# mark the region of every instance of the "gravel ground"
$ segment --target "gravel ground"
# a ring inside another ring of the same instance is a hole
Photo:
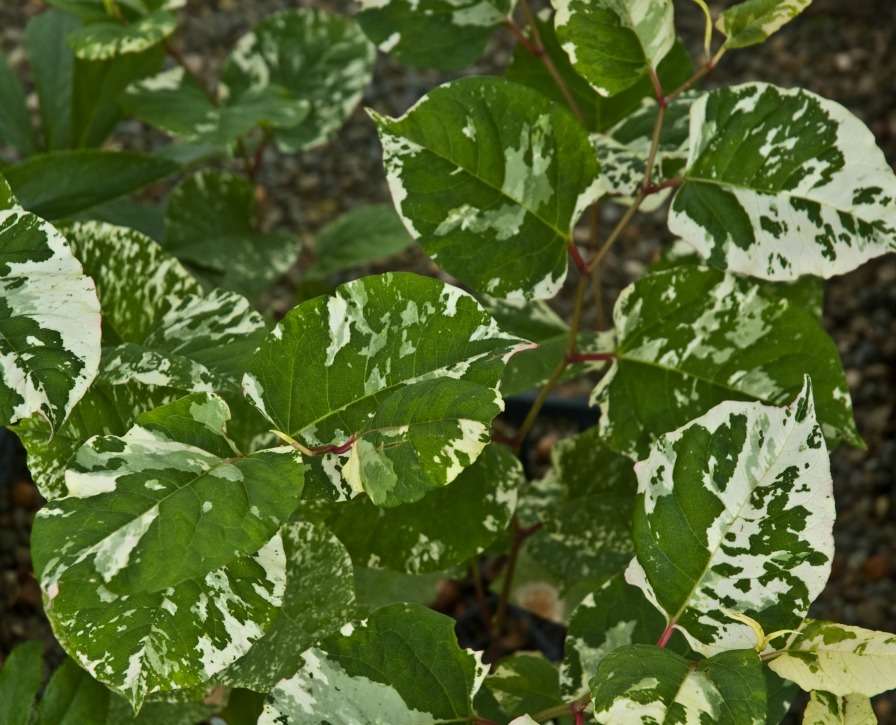
[[[869,627],[896,630],[896,514],[893,504],[896,482],[896,258],[890,255],[828,284],[825,321],[843,356],[860,430],[867,443],[867,450],[840,449],[832,457],[838,515],[836,530],[837,553],[829,586],[815,606],[814,615]],[[870,126],[892,163],[896,159],[896,7],[891,0],[817,0],[803,18],[759,48],[731,53],[711,79],[710,84],[765,80],[785,86],[799,85],[841,102]],[[262,180],[270,193],[269,223],[296,230],[306,241],[323,224],[360,202],[387,199],[376,136],[364,113],[356,112],[336,141],[323,149],[297,157],[268,156]],[[52,637],[40,612],[40,594],[31,574],[28,540],[31,518],[41,502],[16,451],[0,447],[0,660],[18,640]],[[234,41],[256,21],[283,6],[314,5],[346,12],[350,2],[285,2],[281,0],[190,0],[185,30],[180,40],[191,63],[203,74],[213,73]],[[644,217],[630,228],[607,263],[603,296],[608,310],[620,289],[642,273],[666,236],[662,217]],[[389,113],[401,113],[424,92],[446,78],[440,74],[407,70],[381,57],[375,81],[365,97],[365,104]],[[21,37],[26,17],[40,10],[41,2],[30,1],[0,5],[0,46],[14,63],[22,62]],[[296,298],[300,269],[277,286],[269,300],[274,312],[288,309]],[[494,73],[506,65],[511,45],[502,37],[473,72]],[[699,42],[702,21],[691,3],[681,2],[679,24],[687,38]],[[135,124],[126,124],[118,137],[126,146],[152,146],[159,138]],[[896,699],[887,696],[876,701],[881,722],[896,722]],[[433,268],[424,255],[412,250],[401,263],[423,271]],[[607,225],[619,214],[610,204],[602,212]],[[568,307],[568,298],[560,296],[558,308]]]

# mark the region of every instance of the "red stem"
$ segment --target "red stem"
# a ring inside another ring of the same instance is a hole
[[[669,641],[674,631],[675,622],[670,622],[664,630],[659,639],[656,646],[660,648],[665,648]]]
[[[338,454],[344,453],[350,450],[357,440],[357,434],[353,434],[346,442],[340,445],[327,445],[309,449],[316,455],[320,455],[329,453]]]
[[[588,265],[573,241],[568,244],[568,251],[580,273],[585,275],[589,274]]]
[[[607,361],[615,358],[615,353],[610,352],[608,353],[576,353],[568,354],[566,359],[569,363],[573,363],[593,361]]]

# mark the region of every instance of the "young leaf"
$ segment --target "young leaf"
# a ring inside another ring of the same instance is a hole
[[[410,232],[442,267],[474,288],[493,297],[520,301],[554,297],[565,279],[572,225],[601,192],[597,164],[584,130],[567,111],[528,88],[495,78],[471,77],[437,87],[399,120],[372,114],[379,129],[388,181],[394,202]]]
[[[665,624],[663,618],[653,605],[647,600],[639,589],[625,582],[624,577],[620,574],[609,579],[596,591],[586,596],[573,612],[568,626],[564,649],[564,657],[560,670],[560,684],[564,699],[578,698],[588,691],[588,682],[604,658],[616,649],[633,644],[653,644],[661,637]]]
[[[100,360],[100,307],[94,283],[84,272],[65,238],[47,222],[17,205],[7,183],[0,176],[0,199],[5,201],[0,212],[0,424],[7,425],[37,414],[45,418],[52,431],[61,426],[78,401],[84,396],[97,373]]]
[[[298,9],[279,13],[267,18],[238,42],[222,73],[223,95],[225,102],[239,101],[248,93],[259,93],[272,86],[279,86],[289,92],[293,98],[307,100],[312,105],[309,115],[294,126],[278,128],[273,136],[283,153],[293,153],[320,145],[332,137],[356,106],[371,78],[376,52],[354,20],[315,9]]]
[[[0,56],[0,96],[3,100],[0,110],[0,138],[3,144],[11,146],[17,150],[25,158],[34,153],[36,145],[29,112],[23,88],[15,72],[9,65],[5,57]]]
[[[801,89],[785,90],[760,82],[711,91],[692,105],[688,166],[683,175],[685,180],[672,202],[669,219],[670,230],[692,245],[713,266],[770,280],[791,281],[806,273],[827,278],[850,271],[869,260],[896,249],[896,177],[867,127],[840,105]]]
[[[326,226],[318,233],[315,246],[316,261],[306,273],[306,277],[323,277],[385,259],[401,252],[414,242],[392,206],[382,203],[362,206],[357,206]]]
[[[632,553],[631,518],[637,484],[631,460],[609,450],[600,439],[596,427],[557,443],[552,452],[552,467],[545,477],[527,487],[521,501],[520,516],[528,522],[543,522],[543,527],[528,540],[526,546],[529,554],[563,581],[574,583],[590,580],[595,583],[620,570],[630,558]]]
[[[160,43],[173,34],[177,27],[178,22],[175,14],[165,11],[157,11],[128,23],[123,23],[111,18],[105,20],[86,24],[68,36],[68,43],[78,58],[89,61],[109,60],[122,55],[142,52]]]
[[[811,375],[820,421],[827,440],[861,444],[854,422],[846,380],[837,349],[814,314],[770,287],[704,267],[684,265],[647,275],[620,294],[613,316],[619,340],[613,365],[594,391],[593,400],[602,409],[598,428],[611,447],[634,458],[645,456],[654,438],[708,411],[711,407],[726,400],[751,400],[780,405],[791,398],[802,386],[805,374]]]
[[[678,430],[658,438],[647,459],[636,464],[639,488],[632,529],[637,558],[627,567],[626,581],[637,586],[667,616],[669,629],[679,629],[697,652],[708,655],[740,647],[756,646],[754,630],[727,614],[732,611],[755,618],[767,633],[796,626],[826,584],[833,556],[834,503],[827,450],[816,417],[808,377],[801,393],[787,408],[775,408],[756,403],[724,402]]]
[[[298,673],[274,687],[258,723],[264,725],[285,722],[295,725],[316,725],[323,720],[333,725],[349,725],[372,722],[394,725],[414,725],[444,721],[467,721],[473,719],[472,700],[486,673],[475,654],[459,649],[454,632],[454,620],[419,605],[397,604],[374,611],[366,621],[343,627],[341,633],[302,653]]]
[[[491,674],[487,676],[475,699],[476,710],[480,716],[496,722],[506,722],[529,713],[535,713],[562,705],[564,701],[560,691],[557,667],[542,656],[528,653],[517,653],[500,661]]]
[[[0,725],[29,725],[34,701],[43,679],[43,641],[29,641],[16,646],[9,655],[0,670]]]
[[[261,232],[258,227],[258,213],[253,184],[241,177],[220,171],[202,171],[185,180],[172,192],[167,206],[165,248],[214,285],[234,290],[251,298],[258,295],[293,265],[299,253],[298,240],[290,234]]]
[[[733,49],[745,47],[761,43],[802,12],[811,4],[812,0],[743,0],[742,2],[726,9],[718,18],[716,26],[720,32],[727,36],[724,47]]]
[[[551,0],[556,12],[554,20],[557,36],[573,67],[602,96],[613,96],[633,86],[650,70],[654,70],[675,44],[674,12],[672,0]]]
[[[330,298],[320,297],[295,307],[266,338],[250,363],[242,384],[247,395],[276,428],[309,448],[331,447],[314,460],[313,476],[335,495],[367,493],[376,504],[391,506],[418,500],[428,491],[448,484],[476,459],[489,440],[489,424],[503,406],[496,388],[503,369],[502,359],[519,347],[521,339],[505,334],[470,295],[432,279],[405,273],[388,273],[341,285]]]
[[[317,641],[334,633],[355,615],[355,595],[351,560],[345,548],[334,535],[321,525],[295,520],[281,529],[286,558],[286,585],[282,607],[268,630],[244,656],[221,674],[220,679],[228,684],[267,693],[282,679],[295,673],[297,655]]]
[[[616,650],[602,660],[591,683],[596,722],[609,724],[643,722],[669,723],[674,722],[709,722],[721,725],[759,725],[765,722],[765,689],[760,659],[754,650],[727,651],[694,664],[670,651],[647,645],[631,645]]]
[[[140,153],[91,150],[63,151],[33,156],[25,161],[4,168],[4,174],[23,207],[49,220],[61,219],[104,202],[127,195],[177,172],[180,167],[170,161]]]
[[[347,547],[353,558],[360,566],[383,567],[416,574],[444,570],[465,562],[487,548],[505,531],[516,506],[518,486],[525,480],[521,464],[508,450],[501,446],[491,445],[486,447],[478,459],[449,485],[430,492],[419,501],[387,509],[377,508],[365,497],[334,505],[326,522]]]
[[[840,697],[824,691],[812,691],[802,720],[803,725],[875,725],[878,721],[869,698],[863,695],[853,694]]]
[[[306,119],[311,109],[311,105],[306,99],[298,99],[278,85],[247,92],[238,98],[229,98],[221,102],[217,99],[210,98],[195,78],[178,66],[129,86],[122,100],[122,105],[128,113],[189,143],[226,148],[258,126],[267,126],[273,128],[292,128]]]
[[[511,0],[362,0],[357,19],[364,32],[384,53],[388,53],[401,62],[411,66],[444,70],[460,70],[470,65],[480,57],[494,31],[506,21],[512,5]]]
[[[896,635],[857,627],[816,620],[806,620],[797,634],[793,635],[780,655],[768,661],[769,667],[780,676],[796,682],[804,691],[823,690],[838,696],[856,694],[871,697],[896,687]]]
[[[93,675],[139,708],[148,693],[198,686],[236,660],[269,628],[283,599],[286,561],[279,528],[296,508],[303,483],[301,456],[286,446],[241,457],[225,434],[230,410],[218,396],[195,394],[138,417],[138,424],[122,437],[94,437],[80,449],[65,477],[69,496],[49,503],[35,518],[31,553],[45,599],[45,609],[61,645]]]

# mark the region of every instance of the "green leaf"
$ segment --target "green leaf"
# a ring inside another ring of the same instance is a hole
[[[564,699],[577,698],[588,692],[588,683],[602,660],[618,648],[633,644],[653,644],[661,637],[665,624],[663,618],[653,605],[647,600],[639,589],[625,582],[620,573],[607,580],[599,589],[585,597],[572,613],[568,627],[564,647],[564,658],[560,671],[560,685]]]
[[[29,725],[34,701],[43,679],[43,654],[44,646],[41,641],[29,641],[16,646],[6,660],[0,672],[0,725]]]
[[[788,400],[802,387],[804,375],[811,375],[823,432],[831,443],[843,440],[862,445],[855,427],[847,384],[836,346],[824,330],[815,314],[768,286],[704,267],[682,266],[648,275],[622,292],[614,311],[614,322],[619,340],[613,365],[594,391],[593,400],[601,409],[599,427],[609,446],[634,458],[645,456],[653,439],[708,411],[711,407],[726,400],[750,400],[780,405]]]
[[[133,381],[187,391],[236,390],[246,363],[264,336],[266,329],[263,319],[237,294],[221,290],[205,293],[200,285],[174,258],[170,257],[153,241],[134,231],[90,222],[66,226],[66,233],[86,269],[96,282],[103,312],[104,336],[103,377],[110,384],[122,384]]]
[[[24,91],[18,77],[15,72],[9,65],[5,57],[0,56],[0,96],[3,100],[0,110],[0,138],[3,144],[14,147],[23,156],[28,156],[34,153],[36,145]]]
[[[486,678],[475,699],[477,714],[497,722],[506,722],[529,713],[535,713],[562,705],[564,700],[560,692],[558,671],[556,666],[540,655],[517,653],[500,661],[491,673]]]
[[[306,119],[288,128],[279,128],[273,135],[283,153],[293,153],[320,145],[332,137],[354,109],[371,79],[375,50],[352,19],[330,14],[318,9],[299,9],[282,12],[268,17],[251,32],[239,40],[222,73],[223,97],[226,102],[240,101],[245,94],[262,92],[273,84],[287,90],[293,98],[309,101],[312,107]]]
[[[260,231],[254,186],[244,178],[224,172],[210,170],[197,173],[181,183],[170,195],[166,215],[165,248],[214,285],[234,290],[254,298],[292,267],[298,257],[299,245],[295,237],[286,233],[267,233]]]
[[[727,651],[695,664],[670,651],[647,645],[631,645],[616,650],[602,660],[591,683],[596,720],[600,723],[635,723],[709,722],[720,725],[756,725],[765,722],[765,688],[760,661],[756,652],[751,650]]]
[[[547,56],[551,59],[576,102],[585,119],[585,127],[591,131],[603,132],[611,128],[637,110],[644,99],[655,97],[650,79],[645,75],[632,87],[610,98],[599,95],[573,68],[568,57],[557,39],[552,22],[536,19],[539,34]],[[522,44],[517,44],[514,51],[512,62],[506,73],[507,79],[533,88],[549,98],[562,104],[567,104],[566,99],[542,60],[531,52]],[[679,40],[659,65],[657,72],[663,87],[671,89],[679,87],[693,74],[693,66],[687,50]]]
[[[878,721],[869,698],[862,695],[852,694],[840,697],[827,692],[819,691],[813,691],[808,702],[802,721],[803,725],[875,725]]]
[[[316,261],[306,273],[306,277],[324,277],[386,259],[401,252],[414,242],[392,206],[383,204],[372,204],[355,207],[325,227],[318,233],[315,246]]]
[[[503,406],[496,386],[503,371],[502,358],[512,353],[523,341],[505,334],[470,295],[438,281],[405,273],[388,273],[341,285],[332,296],[315,298],[294,308],[263,342],[248,367],[242,384],[247,395],[276,428],[308,447],[338,446],[342,451],[312,458],[312,474],[332,495],[356,495],[365,490],[375,504],[391,506],[418,500],[428,491],[448,484],[476,459],[489,440],[489,424]]]
[[[241,457],[225,434],[230,411],[218,396],[197,393],[138,417],[138,424],[122,437],[94,437],[80,449],[66,475],[69,496],[49,503],[35,518],[31,553],[45,599],[45,609],[61,645],[92,675],[139,707],[148,694],[198,686],[240,658],[272,623],[284,597],[286,560],[279,528],[296,508],[303,483],[301,456],[286,446]]]
[[[359,613],[365,613],[389,604],[400,603],[416,603],[428,606],[435,601],[441,581],[450,577],[443,572],[415,575],[401,573],[384,569],[375,569],[355,566],[354,574],[355,588],[357,595]]]
[[[496,78],[472,77],[439,86],[398,120],[372,114],[378,126],[391,193],[409,231],[440,266],[470,286],[493,297],[515,300],[551,298],[557,293],[565,278],[572,225],[600,193],[597,163],[584,131],[567,111],[528,88]]]
[[[857,627],[816,620],[806,620],[797,633],[790,638],[780,655],[768,661],[769,667],[780,676],[795,682],[805,691],[822,690],[838,696],[857,694],[871,697],[896,687],[896,635]]]
[[[727,48],[741,48],[761,43],[802,12],[811,4],[812,0],[744,0],[742,2],[726,9],[719,17],[716,23],[717,29],[728,38],[723,45]]]
[[[507,527],[516,506],[518,488],[525,480],[521,464],[505,447],[491,445],[486,447],[478,459],[449,485],[430,492],[419,501],[387,509],[378,508],[365,497],[332,506],[327,524],[345,544],[358,566],[383,567],[415,574],[442,570],[465,562],[491,545]]]
[[[305,99],[294,98],[290,92],[275,85],[247,92],[238,98],[229,98],[222,102],[209,96],[195,78],[178,66],[129,86],[122,100],[122,105],[128,113],[189,143],[226,148],[259,126],[274,128],[291,128],[305,120],[311,109],[311,104]]]
[[[364,32],[384,53],[388,53],[404,64],[416,67],[446,70],[459,70],[472,64],[482,55],[494,31],[506,22],[511,9],[511,0],[362,0],[357,19]]]
[[[52,675],[42,697],[38,713],[37,725],[106,725],[111,693],[67,657]]]
[[[388,723],[392,725],[415,725],[440,721],[466,721],[473,718],[472,699],[486,674],[476,655],[459,649],[454,632],[454,620],[419,605],[397,604],[374,611],[365,622],[344,626],[341,633],[302,653],[298,673],[274,687],[258,723],[266,725],[288,721],[292,725],[316,725],[324,720],[331,725],[359,725],[363,723]]]
[[[613,96],[631,87],[641,79],[649,69],[656,69],[675,43],[673,0],[551,0],[556,12],[554,21],[557,36],[573,67],[602,96]]]
[[[78,58],[89,61],[108,60],[124,55],[142,52],[157,45],[173,34],[177,27],[178,22],[176,14],[165,11],[158,11],[129,23],[124,23],[111,19],[87,24],[68,35],[68,43]]]
[[[766,725],[780,725],[790,711],[793,703],[800,694],[800,690],[794,683],[778,676],[766,665],[763,669],[766,686]]]
[[[552,452],[552,467],[546,475],[526,488],[520,504],[520,515],[527,523],[542,522],[543,527],[526,542],[528,554],[563,581],[576,584],[589,579],[594,584],[621,569],[629,560],[633,551],[631,537],[631,519],[637,483],[631,460],[609,450],[602,441],[595,427],[576,436],[564,439],[556,444]]]
[[[896,249],[896,177],[867,127],[842,106],[801,89],[783,90],[767,84],[753,83],[708,92],[691,107],[690,152],[684,182],[671,203],[669,229],[689,243],[713,266],[770,280],[791,281],[806,273],[826,278],[851,271],[868,260]]]
[[[64,236],[46,221],[16,205],[9,188],[0,176],[0,196],[6,203],[0,213],[0,424],[7,425],[37,414],[46,420],[52,431],[60,427],[79,400],[83,397],[97,373],[100,355],[100,307],[94,283],[85,273]]]
[[[637,586],[666,615],[669,625],[681,631],[695,650],[706,655],[757,644],[753,629],[728,614],[733,611],[756,619],[767,633],[793,627],[800,622],[828,580],[833,552],[834,503],[827,450],[816,417],[808,377],[802,392],[788,408],[775,408],[756,403],[726,402],[654,443],[647,459],[636,464],[639,487],[633,526],[636,555],[626,572],[626,581]]]
[[[297,521],[285,526],[282,531],[286,560],[286,585],[282,607],[267,632],[248,652],[221,675],[221,679],[229,685],[243,687],[267,693],[282,679],[295,673],[297,654],[311,646],[314,642],[334,633],[355,615],[355,595],[351,560],[345,548],[334,535],[321,525]]]
[[[84,150],[80,151],[61,151],[34,156],[25,161],[5,168],[4,174],[23,207],[49,220],[54,220],[69,216],[99,204],[128,194],[177,172],[179,167],[174,163],[141,153]]]

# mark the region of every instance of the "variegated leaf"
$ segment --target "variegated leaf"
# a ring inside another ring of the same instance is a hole
[[[557,666],[539,654],[521,652],[500,660],[486,678],[474,701],[476,711],[480,717],[497,723],[516,722],[515,718],[522,717],[527,713],[539,713],[550,708],[561,706],[564,702],[559,686]]]
[[[219,679],[230,685],[267,693],[282,679],[295,673],[297,655],[319,640],[333,634],[355,617],[355,595],[352,564],[349,554],[336,537],[321,525],[303,521],[292,521],[281,530],[286,559],[286,584],[282,606],[268,630],[245,655],[220,675]]]
[[[7,183],[0,176],[0,374],[0,425],[6,425],[36,415],[46,418],[52,430],[60,427],[87,390],[97,373],[100,357],[100,307],[94,282],[87,276],[63,235],[48,223],[18,206]]]
[[[382,51],[411,66],[449,70],[461,69],[475,62],[482,54],[491,35],[506,21],[511,9],[511,0],[362,0],[357,19],[364,32]]]
[[[316,298],[293,309],[267,337],[249,365],[243,384],[246,394],[276,428],[309,448],[332,446],[340,449],[311,459],[311,474],[318,484],[317,491],[339,498],[366,492],[375,504],[390,506],[417,501],[428,491],[448,484],[476,459],[490,439],[489,423],[504,408],[497,386],[504,367],[503,359],[525,343],[518,338],[504,333],[470,295],[433,279],[406,273],[390,273],[340,285],[332,296]]]
[[[311,103],[307,117],[290,127],[278,127],[273,136],[283,153],[292,153],[320,145],[333,136],[356,107],[372,76],[375,50],[353,19],[331,14],[319,9],[303,8],[278,13],[266,18],[248,34],[239,40],[222,73],[222,98],[227,104],[240,103],[247,93],[258,94],[276,85],[289,92],[292,98]]]
[[[811,376],[819,418],[827,440],[862,445],[853,418],[852,405],[838,350],[813,312],[770,286],[704,267],[685,265],[649,274],[621,293],[614,311],[614,322],[619,340],[613,365],[594,391],[592,401],[602,409],[598,428],[611,447],[634,458],[645,456],[655,437],[682,425],[724,400],[749,400],[781,405],[801,389],[806,373]]]
[[[387,568],[416,574],[444,570],[463,563],[487,548],[505,531],[516,506],[518,489],[525,479],[521,464],[506,448],[490,444],[480,456],[449,485],[430,492],[419,501],[387,509],[376,507],[365,497],[334,505],[326,522],[346,546],[359,566]]]
[[[612,652],[624,646],[635,644],[652,644],[658,641],[663,632],[665,622],[660,614],[639,589],[625,582],[620,573],[607,580],[599,589],[585,597],[571,614],[564,646],[564,657],[560,670],[560,687],[565,699],[577,698],[588,692],[588,684],[602,660]]]
[[[802,721],[803,725],[875,725],[878,721],[870,700],[867,696],[854,694],[839,697],[828,692],[820,691],[813,691],[808,702]]]
[[[868,128],[841,105],[800,89],[785,90],[767,84],[753,83],[712,91],[692,105],[689,159],[683,183],[672,202],[669,229],[692,245],[713,266],[770,280],[789,281],[806,274],[827,278],[850,271],[869,260],[896,249],[896,177]]]
[[[672,0],[551,0],[556,12],[554,19],[557,36],[573,67],[601,96],[613,96],[629,88],[642,79],[649,69],[655,69],[675,44],[674,12]]]
[[[139,707],[148,694],[198,686],[239,658],[270,627],[284,594],[286,561],[279,529],[297,506],[303,483],[302,458],[290,448],[276,448],[241,457],[225,434],[230,412],[221,398],[206,394],[195,394],[139,416],[138,424],[121,437],[94,437],[80,449],[65,477],[69,496],[49,503],[34,519],[32,558],[44,595],[45,610],[62,645],[92,675]]]
[[[633,551],[631,536],[632,511],[637,484],[631,460],[609,450],[600,438],[596,427],[558,442],[552,452],[552,467],[544,477],[525,488],[521,499],[519,515],[524,522],[531,524],[542,522],[542,528],[528,539],[526,546],[528,554],[564,583],[579,585],[589,580],[592,587],[619,570],[628,562]]]
[[[178,21],[176,15],[163,9],[125,23],[111,18],[86,24],[69,35],[68,42],[77,57],[87,61],[100,61],[115,58],[122,55],[143,52],[157,45],[173,34],[177,27]]]
[[[636,557],[626,571],[626,581],[641,588],[667,618],[668,626],[682,631],[692,648],[705,655],[756,645],[756,637],[751,627],[729,616],[730,611],[747,614],[770,632],[797,626],[828,580],[833,554],[834,505],[828,454],[816,416],[808,377],[801,393],[786,409],[754,403],[726,402],[654,443],[648,458],[635,465],[639,486],[633,529]]]
[[[395,604],[376,610],[365,621],[346,625],[339,634],[299,655],[299,669],[291,678],[281,681],[273,690],[257,723],[264,725],[287,722],[291,725],[316,725],[323,721],[333,725],[420,725],[441,722],[465,722],[473,719],[472,699],[478,690],[487,671],[476,655],[459,648],[454,632],[454,620],[419,605]]]
[[[307,99],[296,98],[288,91],[278,86],[266,87],[244,93],[239,98],[228,98],[222,102],[214,102],[194,78],[178,66],[129,86],[122,99],[122,105],[128,113],[189,143],[202,144],[226,148],[258,126],[289,129],[301,124],[310,113],[311,105]]]
[[[493,297],[517,301],[553,298],[565,279],[571,230],[583,211],[601,194],[598,167],[585,132],[567,111],[530,89],[497,78],[475,77],[451,82],[432,91],[402,117],[394,120],[373,113],[383,147],[384,161],[392,197],[410,232],[441,267],[472,287]]]
[[[812,0],[745,0],[726,9],[718,18],[716,26],[720,32],[727,36],[725,48],[741,48],[761,43],[802,12],[811,4]]]
[[[219,171],[202,171],[182,182],[169,197],[166,213],[165,248],[211,283],[254,298],[294,265],[299,253],[299,241],[291,234],[274,232],[266,233],[259,230],[257,205],[254,186],[245,178]]]
[[[645,723],[710,723],[716,725],[765,725],[765,687],[760,659],[754,650],[738,650],[724,652],[696,664],[670,651],[647,645],[631,645],[612,652],[601,661],[591,682],[596,722],[611,725],[634,725]]]
[[[896,687],[896,635],[858,627],[808,619],[790,639],[780,654],[769,661],[769,667],[780,676],[793,681],[806,691],[821,690],[840,696],[855,694],[871,697]]]

